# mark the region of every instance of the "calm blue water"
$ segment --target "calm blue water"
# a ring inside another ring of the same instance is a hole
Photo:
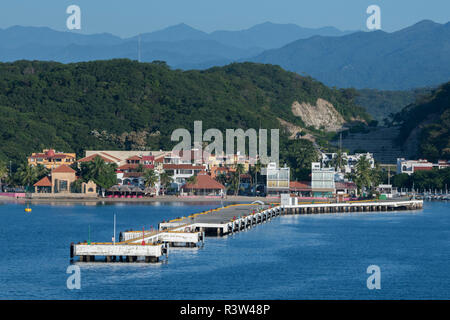
[[[450,203],[426,202],[424,210],[413,212],[294,216],[279,217],[266,224],[225,238],[207,238],[204,247],[199,249],[171,249],[168,263],[150,264],[113,264],[97,263],[81,264],[81,290],[69,290],[66,286],[70,242],[87,239],[90,224],[92,241],[111,241],[113,214],[117,213],[117,230],[155,226],[162,220],[201,211],[218,204],[167,204],[133,205],[127,204],[87,206],[83,205],[34,205],[32,214],[24,213],[24,204],[0,203],[0,299],[392,299],[450,299]],[[381,268],[381,290],[368,290],[366,286],[367,267],[374,264]]]

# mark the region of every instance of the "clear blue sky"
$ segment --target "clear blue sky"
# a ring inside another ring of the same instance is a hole
[[[82,33],[109,32],[123,37],[156,30],[183,22],[196,28],[208,32],[216,30],[237,30],[268,21],[279,23],[293,23],[306,27],[334,26],[343,30],[365,29],[367,15],[366,8],[373,3],[381,6],[382,22],[382,29],[389,32],[397,30],[424,19],[429,19],[442,23],[450,21],[450,0],[278,0],[121,0],[2,0],[0,4],[0,29],[15,25],[32,26],[47,26],[57,30],[65,30],[67,15],[65,11],[68,5],[75,4],[80,6],[82,11]]]

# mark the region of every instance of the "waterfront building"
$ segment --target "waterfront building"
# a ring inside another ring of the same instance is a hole
[[[222,196],[225,191],[225,187],[220,183],[207,174],[205,171],[201,173],[197,174],[195,183],[186,183],[181,187],[182,193],[186,193],[188,195],[217,196]]]
[[[28,159],[28,165],[33,166],[41,165],[45,167],[50,170],[62,165],[70,165],[76,162],[76,153],[69,153],[57,152],[53,149],[44,149],[42,153],[33,153]]]
[[[397,161],[397,174],[400,174],[405,173],[409,175],[410,175],[417,171],[425,171],[432,170],[434,165],[430,162],[424,159],[414,160],[406,160],[403,158],[398,158]]]
[[[311,182],[312,192],[314,197],[331,197],[335,194],[336,190],[335,181],[335,169],[331,167],[325,168],[321,167],[320,162],[313,162],[311,165]]]
[[[227,167],[219,166],[210,166],[209,168],[209,172],[211,176],[211,177],[215,179],[218,176],[222,174],[229,175],[234,172],[236,171],[234,170],[236,169]]]
[[[182,185],[186,183],[186,180],[195,175],[197,175],[201,172],[206,172],[206,167],[201,165],[183,164],[174,164],[168,163],[163,165],[163,170],[169,174],[172,178],[172,183],[171,188],[176,189],[179,191]]]
[[[285,165],[285,166],[281,168],[277,167],[277,164],[274,162],[268,164],[266,170],[267,176],[266,174],[267,180],[266,178],[267,184],[267,196],[274,195],[279,195],[283,193],[289,193],[290,173],[290,168]]]
[[[311,197],[312,195],[311,181],[290,181],[289,186],[289,193],[300,197]]]
[[[76,175],[76,171],[66,165],[62,165],[52,170],[50,175],[43,178],[34,184],[35,192],[36,193],[67,194],[71,193],[74,191],[71,186],[77,179]],[[81,193],[88,194],[96,194],[96,184],[90,180],[88,183],[82,183],[81,188]]]
[[[78,162],[91,161],[97,156],[102,157],[105,161],[110,163],[112,162],[116,163],[118,167],[123,166],[121,165],[131,164],[133,160],[129,160],[135,157],[139,157],[138,161],[142,161],[143,164],[146,164],[146,161],[155,161],[170,152],[159,150],[161,151],[141,150],[128,151],[108,150],[86,150],[85,154],[85,158],[78,160]],[[149,159],[145,157],[154,157],[154,160]]]
[[[376,189],[380,194],[380,199],[386,199],[394,197],[397,193],[397,189],[392,187],[392,185],[390,184],[380,184]]]
[[[371,169],[375,167],[375,161],[372,153],[366,152],[368,153],[356,153],[352,155],[347,153],[343,152],[342,157],[343,162],[341,166],[344,173],[354,173],[356,170],[356,165],[359,159],[364,156],[369,160],[370,165]],[[337,158],[338,154],[336,153],[321,153],[321,166],[326,167],[332,166],[333,160]]]

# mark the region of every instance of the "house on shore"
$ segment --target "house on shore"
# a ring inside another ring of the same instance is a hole
[[[46,176],[34,184],[35,192],[37,194],[58,194],[65,195],[73,193],[76,190],[72,190],[72,185],[77,179],[76,175],[76,171],[66,165],[62,165],[52,170],[50,176]],[[81,193],[88,195],[97,195],[96,189],[97,187],[95,183],[91,181],[87,183],[83,182],[81,185]]]
[[[57,152],[52,149],[44,149],[42,153],[33,153],[28,159],[28,166],[34,166],[41,165],[50,170],[62,165],[66,165],[70,166],[71,164],[75,163],[76,159],[76,153],[69,153]]]
[[[199,173],[196,177],[196,183],[188,183],[184,184],[181,188],[182,192],[191,195],[214,196],[222,196],[225,192],[225,186],[224,186],[209,175],[205,173]]]

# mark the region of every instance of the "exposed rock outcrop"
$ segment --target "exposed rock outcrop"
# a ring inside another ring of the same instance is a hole
[[[310,134],[306,133],[304,129],[291,123],[280,118],[277,118],[280,123],[280,125],[284,127],[290,135],[289,139],[296,139],[300,138],[301,139],[305,139],[310,141],[315,142],[315,138]]]
[[[340,115],[332,104],[324,99],[318,98],[315,105],[311,105],[310,103],[300,103],[296,100],[292,105],[292,113],[296,116],[300,117],[306,126],[311,126],[317,129],[323,129],[327,131],[336,131],[340,130],[345,122],[344,118]]]

